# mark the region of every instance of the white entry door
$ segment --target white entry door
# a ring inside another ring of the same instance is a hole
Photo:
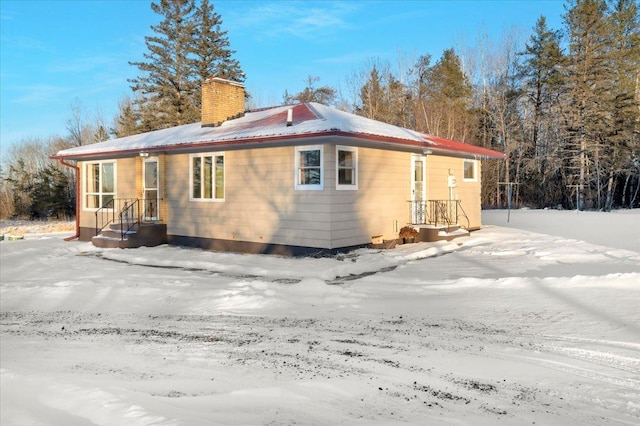
[[[158,183],[159,181],[158,158],[145,158],[143,165],[143,216],[144,220],[149,221],[157,221],[159,218],[159,190]]]
[[[424,155],[412,154],[411,161],[411,213],[412,217],[411,219],[413,224],[422,224],[426,223],[426,158]]]

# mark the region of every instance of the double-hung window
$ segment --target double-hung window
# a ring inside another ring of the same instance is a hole
[[[341,190],[354,190],[358,189],[358,165],[357,148],[350,147],[336,146],[336,189]]]
[[[295,190],[323,190],[323,151],[322,146],[307,146],[305,147],[297,147],[295,153],[295,168],[296,172],[295,181]]]
[[[193,201],[224,201],[225,195],[224,153],[217,153],[215,154],[194,154],[190,156],[190,178],[191,188],[190,199]]]
[[[475,160],[464,160],[463,167],[463,180],[466,181],[477,181],[477,177],[476,162]]]
[[[116,163],[113,161],[101,161],[97,162],[91,162],[85,163],[85,181],[84,185],[85,189],[84,204],[84,209],[98,209],[102,207],[109,207],[109,203],[115,198],[116,190],[115,184],[116,182]]]

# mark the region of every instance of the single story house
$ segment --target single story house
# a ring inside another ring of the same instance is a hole
[[[211,249],[260,253],[301,254],[313,252],[342,250],[398,238],[400,229],[408,224],[421,231],[424,240],[430,230],[441,235],[460,226],[470,231],[481,227],[480,184],[480,160],[505,158],[500,152],[436,137],[362,117],[314,102],[245,111],[243,84],[213,77],[202,84],[202,122],[190,124],[63,150],[52,157],[77,171],[77,238],[105,246],[114,240],[120,241],[116,246],[125,247],[137,237],[143,246],[165,243]]]

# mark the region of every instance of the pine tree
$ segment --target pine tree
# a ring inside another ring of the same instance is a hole
[[[567,163],[571,185],[575,186],[578,193],[578,208],[600,208],[600,185],[602,145],[606,137],[608,123],[605,105],[608,101],[611,75],[610,48],[610,35],[606,17],[607,6],[604,0],[576,0],[570,6],[564,18],[569,36],[569,48],[566,72],[568,85],[567,126],[568,136]]]
[[[611,36],[610,41],[612,74],[609,88],[610,96],[609,100],[610,122],[606,143],[603,148],[607,169],[604,208],[610,211],[615,201],[616,188],[619,180],[623,188],[620,203],[625,205],[624,200],[629,181],[633,178],[639,185],[640,175],[640,98],[638,93],[640,82],[640,22],[637,3],[632,0],[618,0],[612,6],[610,17]]]
[[[138,133],[139,123],[139,114],[133,101],[128,97],[124,97],[118,104],[119,114],[115,119],[113,134],[118,138],[136,134]]]
[[[241,82],[245,81],[245,74],[242,70],[239,62],[233,58],[235,51],[231,50],[229,41],[227,37],[227,31],[221,30],[222,20],[220,15],[214,11],[214,6],[207,0],[202,0],[201,6],[197,8],[194,16],[195,30],[192,40],[192,47],[195,58],[194,64],[195,68],[195,75],[200,82],[211,77],[219,77],[230,80]],[[199,97],[197,104],[200,105]]]
[[[147,62],[130,62],[130,64],[137,67],[144,75],[130,80],[132,90],[141,94],[138,104],[141,114],[141,130],[146,131],[179,125],[197,121],[198,110],[194,100],[196,85],[192,77],[194,59],[191,53],[192,40],[196,30],[194,20],[195,7],[194,0],[160,0],[160,2],[151,4],[152,10],[165,18],[159,24],[151,27],[156,35],[144,37],[148,52],[143,55]]]
[[[533,106],[533,122],[531,128],[531,137],[536,156],[546,155],[549,149],[548,140],[541,140],[541,128],[543,121],[550,114],[559,97],[563,83],[562,66],[564,59],[560,46],[560,31],[550,30],[547,26],[545,17],[541,16],[536,23],[533,34],[529,42],[525,44],[524,57],[524,62],[519,68],[519,77],[523,79],[523,83],[527,98]]]
[[[530,194],[529,198],[538,208],[562,203],[565,184],[561,182],[562,173],[561,160],[558,150],[560,143],[558,132],[554,130],[561,127],[559,120],[560,101],[564,83],[562,70],[564,58],[560,45],[561,37],[560,32],[548,29],[545,16],[541,16],[537,21],[533,33],[521,54],[523,58],[518,77],[522,80],[525,105],[530,106],[532,117],[525,122],[526,137],[529,142],[526,146],[524,170],[526,177],[521,183],[523,192]]]
[[[385,115],[383,110],[384,96],[384,91],[379,73],[377,67],[374,65],[371,70],[368,81],[363,85],[360,91],[360,105],[355,111],[360,115],[375,120],[384,121]]]
[[[442,137],[464,141],[468,135],[467,122],[472,91],[472,86],[462,70],[461,61],[453,49],[446,49],[437,63],[427,68],[423,74],[424,80],[421,84],[422,90],[422,108],[425,112],[426,131],[431,134]]]
[[[135,118],[138,132],[154,130],[198,121],[200,116],[200,89],[202,81],[206,78],[217,76],[238,81],[244,81],[245,76],[237,60],[232,57],[235,52],[230,50],[226,31],[221,30],[221,18],[207,0],[203,0],[198,8],[194,0],[162,0],[151,4],[152,10],[165,18],[159,24],[151,27],[155,35],[144,37],[148,52],[144,54],[145,61],[129,62],[141,71],[142,75],[130,80],[131,88],[136,95],[135,102],[135,111],[121,110],[121,121],[131,122],[131,118]]]
[[[335,89],[329,86],[315,87],[315,83],[320,82],[320,77],[314,76],[308,76],[306,83],[307,85],[302,91],[295,95],[290,95],[286,90],[283,97],[284,103],[288,105],[297,102],[303,103],[310,102],[315,102],[327,105],[331,105],[335,99],[336,93]]]

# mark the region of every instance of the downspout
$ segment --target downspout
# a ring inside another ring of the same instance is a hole
[[[80,175],[78,166],[67,162],[63,158],[59,158],[60,163],[68,167],[75,169],[76,183],[75,187],[76,193],[75,219],[75,235],[70,237],[64,238],[64,241],[70,241],[79,238],[80,234],[79,212],[80,200]]]

